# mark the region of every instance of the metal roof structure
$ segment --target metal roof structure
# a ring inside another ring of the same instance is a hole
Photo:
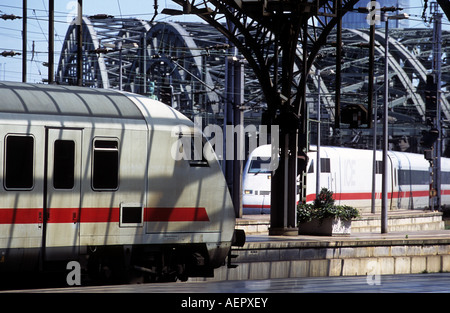
[[[391,29],[389,33],[389,65],[390,73],[389,106],[391,111],[411,117],[416,122],[425,121],[425,110],[424,87],[426,83],[426,76],[431,73],[432,45],[432,29]],[[368,57],[368,49],[364,48],[362,43],[368,43],[369,39],[368,29],[346,29],[343,33],[343,48],[344,54],[342,62],[343,75],[341,93],[343,97],[341,101],[345,104],[363,104],[367,102]],[[335,48],[331,47],[321,49],[315,65],[323,73],[321,77],[325,85],[322,89],[324,96],[333,92],[334,78],[331,74],[335,67],[334,58]],[[384,84],[384,31],[377,30],[375,36],[375,77],[378,84]],[[446,91],[445,87],[450,80],[450,76],[446,70],[449,66],[447,59],[443,59],[442,74],[444,90],[442,100],[442,110],[446,119],[450,119],[449,95]],[[444,30],[442,37],[444,43],[450,42],[450,32]],[[442,53],[445,57],[450,51],[450,47],[444,44]],[[317,91],[317,84],[310,83],[310,88]],[[382,104],[382,97],[381,92],[378,97],[378,103]],[[332,107],[333,96],[326,103]],[[328,40],[333,41],[333,34]]]
[[[61,115],[69,116],[88,117],[132,119],[144,119],[143,115],[134,102],[125,95],[113,90],[84,88],[72,86],[59,86],[43,84],[28,84],[13,82],[0,82],[0,109],[2,113],[28,114]]]
[[[199,23],[152,23],[132,18],[124,19],[114,18],[98,19],[94,17],[83,17],[83,85],[92,87],[123,90],[167,99],[167,93],[172,93],[171,105],[190,117],[206,112],[216,117],[223,115],[223,101],[225,90],[225,58],[234,54],[222,34],[210,25]],[[425,106],[424,89],[427,74],[431,72],[432,44],[432,29],[391,29],[389,35],[389,107],[396,124],[425,125]],[[369,42],[369,29],[344,29],[342,35],[343,43],[341,97],[341,108],[356,106],[367,107],[368,58],[369,50],[363,46]],[[330,122],[334,121],[335,59],[336,48],[330,45],[321,48],[312,68],[321,70],[320,89],[323,113],[327,114]],[[76,58],[75,23],[68,28],[61,54],[56,80],[60,84],[74,84],[76,80]],[[244,111],[249,112],[259,112],[267,107],[259,82],[250,67],[245,66]],[[443,31],[442,72],[443,86],[442,113],[445,120],[450,120],[450,95],[446,87],[450,80],[448,57],[449,52],[450,32]],[[375,37],[375,65],[376,91],[383,84],[384,46],[384,30],[377,30]],[[317,75],[309,76],[307,87],[307,100],[310,110],[310,114],[314,114],[319,82]],[[378,106],[382,104],[382,94],[375,92]],[[302,47],[299,42],[297,59],[300,65]],[[327,41],[332,42],[336,35],[331,33]]]

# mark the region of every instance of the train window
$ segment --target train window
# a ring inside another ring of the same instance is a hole
[[[75,146],[75,142],[70,140],[56,140],[54,144],[54,157],[53,180],[53,185],[55,189],[72,189],[74,186]]]
[[[189,163],[191,167],[208,167],[209,165],[207,161],[203,152],[205,142],[202,138],[202,141],[198,140],[199,139],[195,140],[195,137],[192,137],[190,141],[191,141],[191,146]]]
[[[4,184],[6,189],[31,189],[33,186],[33,176],[34,154],[34,138],[30,136],[22,136],[8,135],[6,138],[5,165],[5,177]]]
[[[118,177],[119,171],[119,159],[118,140],[94,140],[93,163],[93,169],[92,186],[94,190],[117,190],[119,181]]]
[[[321,165],[320,172],[323,173],[331,173],[330,162],[330,158],[320,158],[321,162],[320,167]]]
[[[125,203],[126,204],[122,203],[120,205],[120,221],[119,226],[122,227],[138,227],[143,226],[143,207],[141,204]]]
[[[375,164],[376,171],[374,172],[377,174],[382,174],[383,170],[383,161],[379,161],[377,160]]]
[[[441,180],[442,184],[449,184],[450,182],[450,172],[446,172],[442,171],[441,174]]]
[[[312,160],[309,167],[308,172],[309,173],[314,173],[314,164],[315,160]]]
[[[430,176],[429,172],[427,171],[403,169],[399,169],[398,172],[398,184],[401,185],[427,185],[429,184]]]
[[[271,159],[272,158],[268,158],[254,157],[251,162],[249,168],[248,172],[257,174],[260,173],[271,173],[270,167]]]

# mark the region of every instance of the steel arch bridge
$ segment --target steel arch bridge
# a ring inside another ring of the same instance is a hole
[[[219,115],[223,113],[222,104],[225,91],[225,58],[231,55],[225,37],[212,26],[201,23],[151,23],[134,18],[124,19],[113,18],[99,19],[94,17],[83,17],[83,84],[90,87],[119,89],[121,84],[123,90],[158,97],[185,113],[191,115],[207,112]],[[431,68],[432,44],[432,29],[391,29],[389,36],[389,106],[398,123],[423,123],[425,119],[425,104],[423,91],[427,75]],[[346,107],[363,106],[367,103],[368,63],[368,49],[363,48],[361,43],[369,43],[369,29],[344,29],[342,34],[343,46],[341,98],[341,107],[345,111]],[[334,121],[335,78],[333,74],[335,67],[335,47],[323,46],[319,51],[312,68],[321,70],[320,89],[324,106],[322,110],[327,111],[330,121]],[[59,84],[76,84],[76,26],[73,22],[68,29],[61,53],[56,79]],[[259,82],[250,68],[245,66],[245,109],[249,112],[259,111],[267,107]],[[446,87],[450,80],[448,57],[449,53],[450,32],[443,30],[442,73],[443,85],[442,110],[444,119],[450,120],[449,94]],[[374,75],[379,85],[383,83],[384,46],[384,31],[376,30],[376,40]],[[310,75],[307,86],[309,107],[313,109],[319,83],[317,75]],[[300,43],[297,50],[298,64],[301,64],[302,48]],[[328,41],[332,42],[337,34],[330,33]],[[378,104],[382,103],[381,92],[377,96]]]
[[[187,114],[197,114],[203,112],[220,113],[225,89],[225,59],[230,53],[222,35],[211,26],[200,23],[179,24],[175,23],[156,23],[152,25],[142,20],[109,18],[101,19],[83,17],[83,85],[87,87],[120,89],[146,95],[158,97]],[[76,84],[77,47],[76,42],[76,25],[74,20],[68,29],[62,49],[56,79],[59,84]],[[245,90],[248,105],[259,111],[264,101],[257,79],[252,75],[246,75]]]
[[[389,109],[395,113],[396,118],[411,122],[420,122],[425,120],[425,106],[424,89],[427,75],[431,73],[432,47],[432,29],[394,29],[389,31],[389,53],[388,57],[390,82],[389,89]],[[342,71],[343,75],[341,92],[343,105],[354,105],[367,103],[368,66],[368,51],[363,44],[369,42],[369,30],[345,29],[343,33],[343,50]],[[334,75],[329,75],[335,70],[334,55],[335,47],[325,47],[320,50],[314,66],[320,70],[322,83],[321,90],[327,108],[333,108],[334,82]],[[377,30],[375,36],[375,57],[374,76],[378,85],[384,84],[384,31]],[[442,111],[446,120],[450,118],[449,94],[445,86],[450,82],[450,75],[448,71],[450,64],[446,58],[449,54],[450,46],[443,44],[442,75],[443,84]],[[311,92],[317,92],[318,87],[317,76],[312,75],[308,85]],[[450,32],[444,30],[442,37],[444,43],[450,42]],[[379,104],[383,102],[382,93],[375,93]],[[329,39],[331,43],[335,35],[331,34]],[[329,111],[333,119],[333,110]]]

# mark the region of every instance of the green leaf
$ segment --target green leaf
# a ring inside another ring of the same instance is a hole
[[[340,218],[344,220],[350,220],[360,216],[358,209],[347,205],[334,205],[333,192],[323,187],[321,191],[315,200],[313,204],[304,204],[300,203],[297,208],[297,219],[298,223],[306,222],[310,221],[314,219],[322,220],[326,218],[333,217]]]

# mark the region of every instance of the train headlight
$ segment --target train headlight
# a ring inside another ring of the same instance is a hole
[[[253,190],[245,190],[244,193],[247,194],[253,194]]]

